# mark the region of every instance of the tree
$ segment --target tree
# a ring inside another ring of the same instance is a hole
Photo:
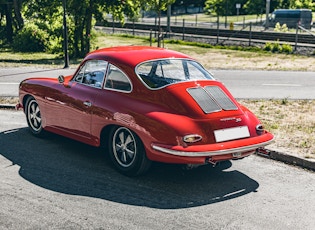
[[[248,0],[208,0],[205,2],[205,6],[204,10],[205,10],[207,14],[222,15],[220,16],[227,15],[236,15],[236,4],[240,4],[243,6],[246,2]],[[245,12],[240,12],[243,13]]]
[[[131,16],[139,12],[141,4],[140,0],[135,1],[129,0],[67,0],[66,8],[68,17],[67,21],[70,26],[68,26],[69,30],[69,49],[72,56],[79,57],[85,56],[90,51],[92,32],[95,17],[101,17],[105,13],[112,13],[115,18],[119,18],[123,22],[124,15]],[[58,0],[29,0],[24,3],[24,16],[42,29],[49,31],[51,38],[59,41],[62,36],[62,16],[63,10],[62,5],[62,1]]]
[[[13,39],[14,31],[18,31],[18,30],[22,29],[24,22],[21,13],[22,0],[0,0],[0,13],[1,15],[1,11],[5,16],[6,28],[6,40],[10,43],[12,43]],[[0,24],[2,20],[2,16],[0,19],[1,19]]]
[[[161,24],[160,20],[161,16],[161,11],[163,11],[167,10],[167,7],[176,1],[174,0],[146,0],[148,1],[143,1],[146,5],[147,6],[146,9],[153,10],[157,13],[158,17],[158,29],[159,33],[158,38],[158,47],[160,47],[161,43],[160,45],[161,39],[160,40],[161,33]]]

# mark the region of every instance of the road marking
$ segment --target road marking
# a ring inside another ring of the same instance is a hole
[[[264,86],[281,86],[296,87],[300,87],[303,85],[295,84],[261,84]]]
[[[19,85],[19,83],[15,83],[11,82],[12,83],[8,82],[2,82],[4,83],[0,83],[0,85]]]

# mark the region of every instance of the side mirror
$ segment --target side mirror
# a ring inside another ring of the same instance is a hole
[[[64,83],[65,79],[63,75],[59,75],[58,78],[58,82],[62,84]]]

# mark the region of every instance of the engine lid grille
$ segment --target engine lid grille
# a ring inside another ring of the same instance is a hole
[[[238,110],[238,108],[235,104],[225,93],[220,87],[216,86],[207,86],[203,88],[202,87],[188,88],[187,91],[197,103],[200,106],[204,113],[209,114],[209,113],[218,112],[222,110]]]

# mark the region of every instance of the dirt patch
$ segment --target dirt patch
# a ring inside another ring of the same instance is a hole
[[[275,142],[267,147],[275,150],[304,158],[315,160],[315,100],[288,100],[284,99],[282,100],[239,100],[239,102],[249,108],[261,121],[267,130],[275,135]]]

